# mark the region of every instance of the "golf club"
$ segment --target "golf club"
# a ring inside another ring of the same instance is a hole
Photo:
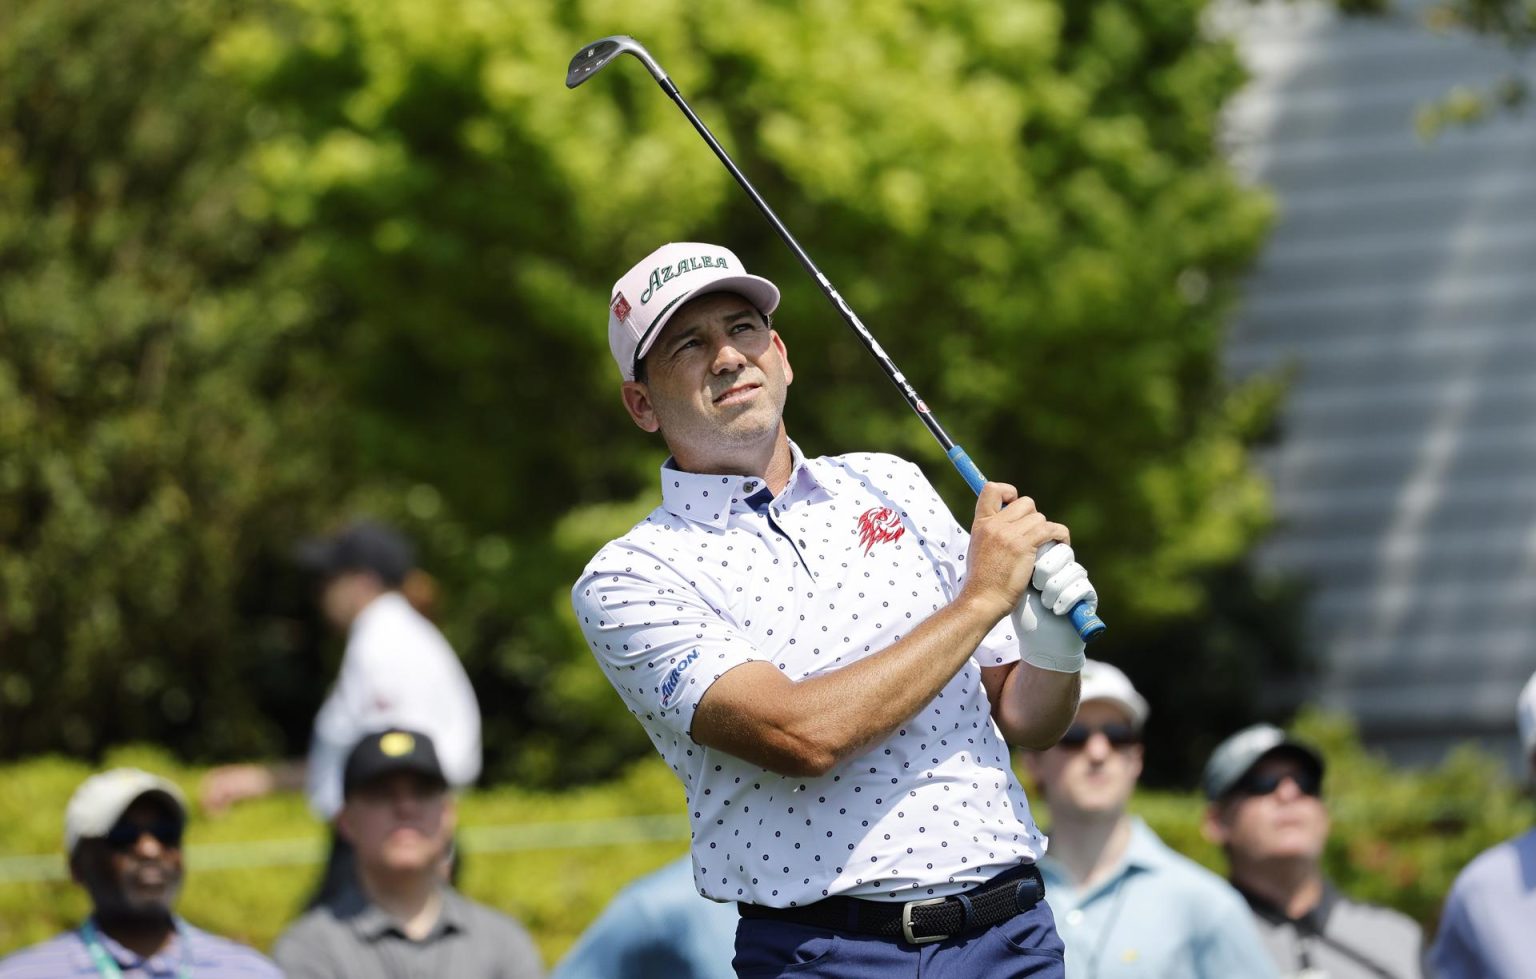
[[[975,493],[980,493],[986,480],[966,452],[949,437],[927,406],[866,327],[737,166],[700,118],[692,110],[660,65],[640,43],[627,35],[615,35],[595,41],[583,47],[571,60],[566,77],[567,88],[576,88],[623,54],[629,54],[641,61],[663,90],[681,110],[828,298],[901,393],[908,404],[943,448],[952,463]],[[1087,642],[1101,634],[1106,626],[1085,599],[1070,609],[1068,615],[1081,638]],[[1039,550],[1042,555],[1049,545]]]

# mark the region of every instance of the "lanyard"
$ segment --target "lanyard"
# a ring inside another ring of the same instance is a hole
[[[82,938],[94,965],[102,979],[123,979],[123,974],[117,963],[102,945],[93,921],[88,918],[81,928]],[[190,946],[187,934],[178,921],[176,927],[181,954],[176,975],[178,979],[192,979],[189,966]]]

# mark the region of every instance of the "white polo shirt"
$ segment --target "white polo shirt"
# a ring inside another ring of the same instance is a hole
[[[329,821],[341,807],[343,766],[353,747],[365,736],[392,726],[423,732],[431,738],[448,783],[458,788],[474,783],[481,769],[480,713],[474,691],[458,657],[434,625],[414,609],[401,593],[389,591],[370,602],[352,623],[338,678],[316,717],[308,759],[306,791],[312,810]]]
[[[1009,750],[994,722],[978,664],[1003,665],[1019,657],[1006,617],[929,705],[891,736],[820,778],[784,777],[693,741],[689,734],[695,708],[710,684],[732,667],[751,660],[771,661],[793,681],[854,662],[896,642],[960,592],[968,537],[916,466],[890,455],[860,454],[806,460],[792,444],[794,464],[788,485],[770,504],[761,478],[686,473],[663,467],[663,505],[595,556],[572,592],[577,618],[604,672],[685,786],[691,814],[695,883],[707,897],[787,908],[838,895],[901,901],[956,893],[1044,852],[1045,843],[1009,763]]]

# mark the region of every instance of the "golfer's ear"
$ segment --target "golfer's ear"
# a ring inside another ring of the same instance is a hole
[[[778,349],[784,365],[785,379],[787,383],[792,383],[793,379],[793,371],[787,353],[787,348],[780,334],[775,330],[771,332],[772,341]]]
[[[654,433],[659,430],[659,421],[656,416],[647,387],[644,383],[636,381],[626,381],[621,388],[621,396],[626,409],[637,426],[645,431]]]

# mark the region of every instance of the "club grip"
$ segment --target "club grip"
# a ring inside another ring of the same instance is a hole
[[[1079,602],[1070,609],[1068,614],[1079,636],[1086,643],[1096,639],[1106,628],[1104,622],[1097,616],[1094,608],[1086,599]]]
[[[1105,631],[1107,625],[1096,615],[1096,609],[1085,599],[1072,607],[1067,613],[1080,638],[1086,643],[1093,641]],[[976,494],[980,494],[984,486],[986,479],[962,447],[954,444],[947,452],[948,457],[956,469]]]

